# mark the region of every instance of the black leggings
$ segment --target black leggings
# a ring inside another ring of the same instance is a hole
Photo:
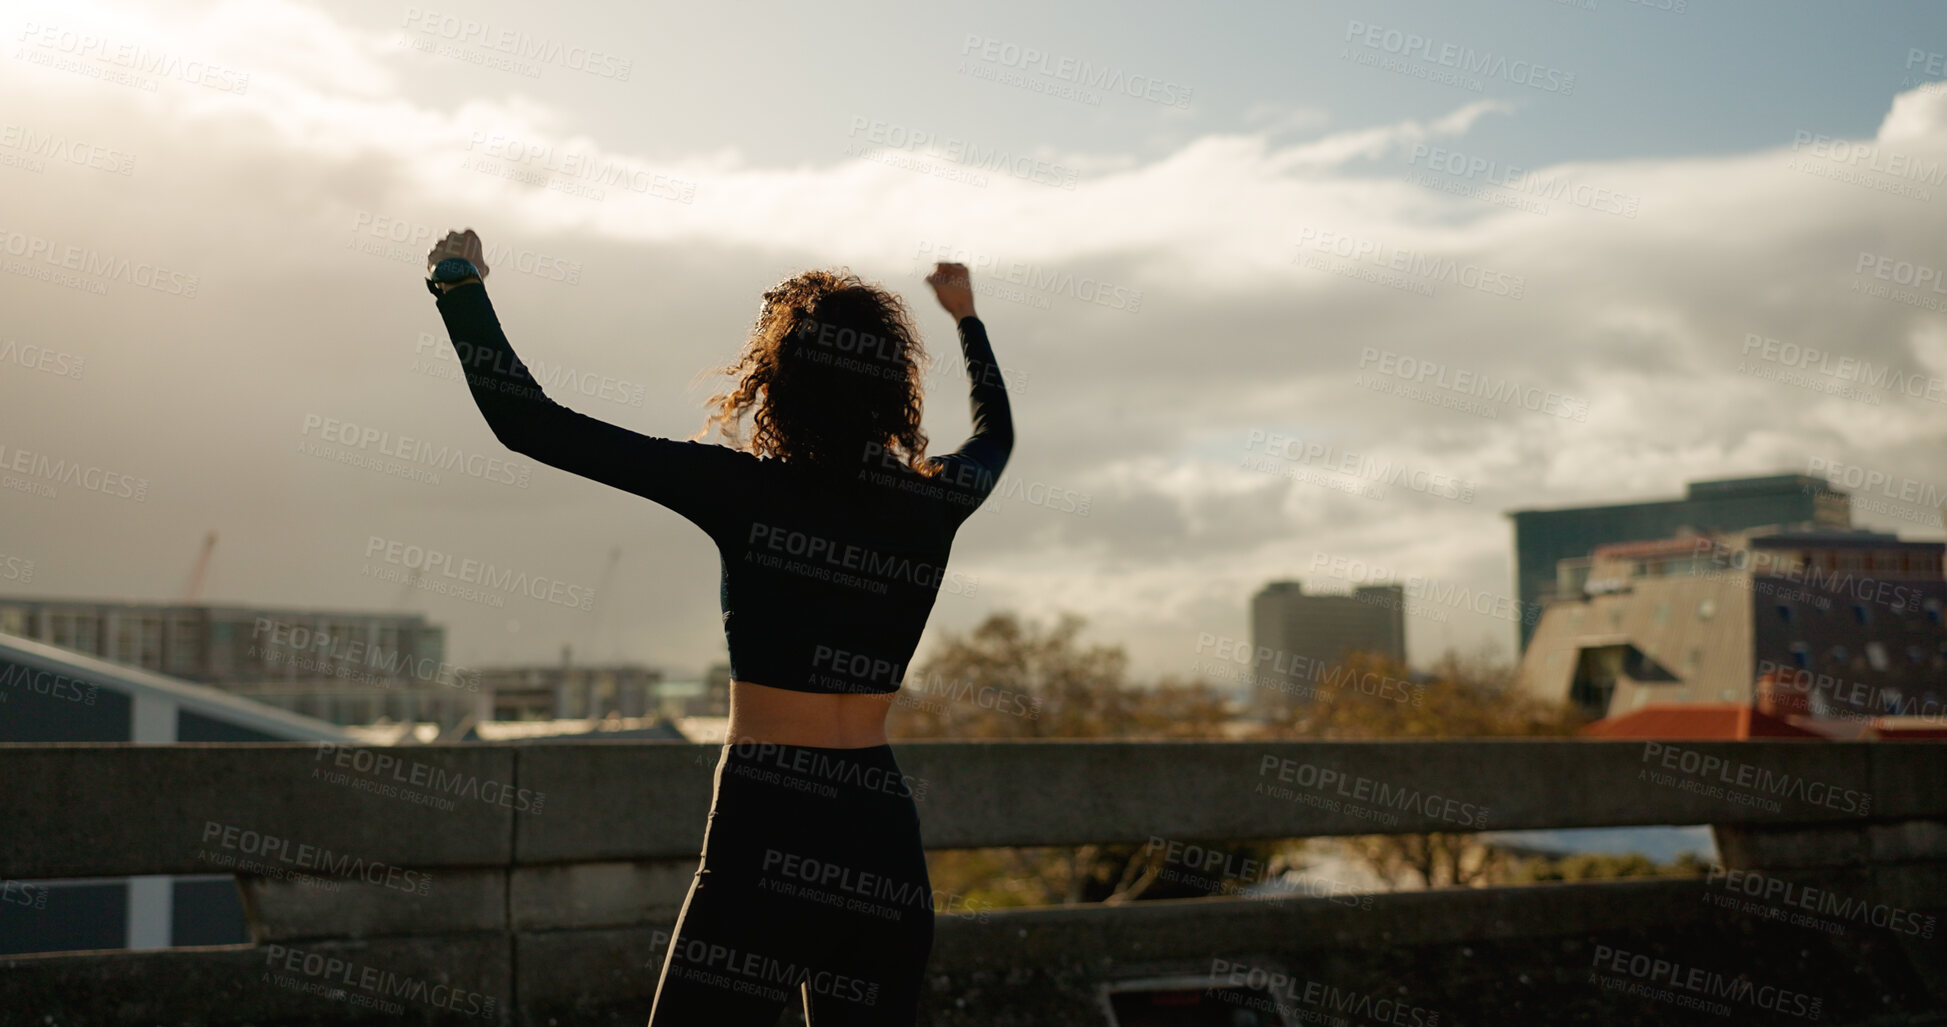
[[[810,1026],[912,1025],[933,936],[933,897],[922,846],[913,783],[901,773],[889,745],[860,748],[827,748],[764,743],[726,744],[719,760],[702,856],[665,955],[648,1027],[773,1027],[786,1004],[802,995]]]

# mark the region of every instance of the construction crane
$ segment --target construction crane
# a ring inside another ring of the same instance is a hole
[[[213,529],[207,532],[200,552],[192,568],[183,600],[184,604],[195,604],[200,600],[212,554],[217,541],[217,532]]]
[[[593,600],[597,607],[591,634],[595,637],[590,640],[599,645],[603,634],[608,634],[608,640],[614,643],[612,648],[613,660],[620,663],[621,655],[618,627],[613,609],[615,604],[607,602],[608,592],[613,584],[616,568],[623,552],[619,546],[611,546],[607,562],[595,588]]]

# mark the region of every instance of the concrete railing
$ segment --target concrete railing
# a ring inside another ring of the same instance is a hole
[[[1276,1005],[1288,1022],[1399,1023],[1921,1023],[1947,1004],[1947,946],[1933,928],[1947,903],[1947,744],[1795,742],[1673,743],[1500,740],[1354,743],[1058,742],[914,742],[894,746],[917,796],[929,849],[1651,825],[1713,824],[1724,864],[1705,877],[1286,898],[1223,897],[940,914],[924,1016],[933,1025],[1105,1024],[1108,1006],[1146,988],[1219,989],[1225,1001]],[[0,957],[0,1023],[64,1027],[390,1023],[638,1025],[645,1021],[664,949],[696,863],[719,746],[601,742],[353,750],[309,745],[0,745],[0,877],[13,880],[237,871],[254,945]]]

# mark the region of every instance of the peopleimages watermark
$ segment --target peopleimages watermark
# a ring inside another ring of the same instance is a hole
[[[766,875],[758,879],[757,888],[773,893],[790,896],[856,913],[863,913],[889,920],[903,919],[906,913],[921,911],[987,923],[992,904],[978,908],[962,894],[931,888],[921,881],[905,880],[881,873],[860,869],[846,862],[767,847],[760,865]]]
[[[1321,698],[1326,694],[1306,683],[1321,683],[1336,691],[1350,691],[1391,702],[1410,703],[1416,707],[1424,706],[1425,686],[1372,670],[1361,671],[1336,660],[1328,660],[1207,632],[1199,632],[1195,653],[1209,656],[1212,662],[1197,661],[1197,673],[1212,673],[1257,686],[1304,693],[1310,698]]]
[[[1180,109],[1188,109],[1195,88],[1175,82],[1067,56],[1058,56],[1037,48],[969,32],[962,43],[960,73],[1092,105],[1100,105],[1100,97],[1090,90],[1122,95]]]
[[[35,563],[32,559],[10,554],[0,553],[0,581],[16,581],[22,583],[30,583],[34,580]]]
[[[360,575],[391,582],[411,582],[417,588],[498,607],[504,605],[504,597],[493,593],[513,593],[573,609],[592,610],[595,595],[594,589],[542,575],[535,575],[483,561],[380,536],[368,536],[365,553],[368,560]],[[408,573],[375,566],[369,561],[376,556],[386,564],[405,569]]]
[[[1454,395],[1541,413],[1581,423],[1587,420],[1590,404],[1587,399],[1553,391],[1469,369],[1456,369],[1447,364],[1385,349],[1361,347],[1358,366],[1363,377],[1376,374],[1408,385],[1438,390]]]
[[[861,459],[862,463],[878,462],[882,470],[863,467],[857,477],[875,484],[964,505],[979,503],[992,492],[997,480],[994,474],[969,461],[947,461],[936,476],[928,478],[913,473],[898,454],[879,443],[866,443]]]
[[[391,476],[439,484],[441,471],[456,472],[475,479],[528,488],[534,466],[491,454],[469,451],[454,445],[434,445],[431,441],[315,413],[306,413],[301,422],[299,452],[319,458],[359,466]]]
[[[1821,567],[1814,561],[1800,561],[1794,550],[1730,546],[1707,536],[1698,536],[1694,544],[1693,558],[1706,556],[1719,570],[1706,572],[1708,576],[1730,572],[1755,578],[1762,576],[1778,577],[1807,590],[1798,596],[1780,594],[1778,598],[1796,598],[1820,601],[1822,610],[1827,598],[1813,594],[1813,589],[1836,593],[1855,600],[1885,605],[1897,610],[1920,603],[1927,595],[1915,586]]]
[[[401,37],[399,45],[410,45],[417,49],[530,77],[539,77],[543,66],[550,65],[620,82],[629,81],[634,60],[604,50],[532,34],[525,30],[497,26],[468,17],[425,11],[417,7],[405,8],[403,28],[420,33],[420,38]]]
[[[362,882],[422,896],[428,894],[432,878],[430,874],[334,851],[328,848],[215,821],[205,821],[201,841],[223,851],[199,850],[199,858],[222,865],[236,865],[237,857],[255,857],[271,868],[287,871],[308,871],[317,876]]]
[[[806,682],[819,690],[846,692],[888,693],[900,687],[906,667],[904,661],[894,661],[879,655],[839,648],[820,642],[813,647],[812,668]]]
[[[893,581],[951,594],[972,594],[979,582],[970,576],[900,554],[883,552],[776,524],[753,521],[745,543],[745,561],[879,594],[887,594]]]
[[[1324,571],[1334,578],[1369,585],[1399,584],[1407,597],[1422,602],[1454,609],[1465,609],[1497,619],[1535,623],[1544,608],[1540,603],[1524,603],[1518,598],[1487,591],[1476,591],[1465,586],[1417,575],[1396,576],[1391,569],[1355,558],[1315,551],[1309,568],[1314,572]]]
[[[1314,1009],[1359,1017],[1364,1021],[1404,1027],[1437,1027],[1441,1019],[1440,1012],[1392,998],[1374,996],[1276,969],[1267,969],[1248,963],[1213,957],[1206,994],[1224,988],[1243,988],[1265,992],[1275,998]],[[1301,1009],[1292,1011],[1308,1021],[1317,1016]]]
[[[383,683],[402,678],[433,683],[477,693],[480,689],[478,671],[448,664],[444,660],[421,656],[402,648],[371,643],[362,638],[335,635],[307,623],[260,616],[254,619],[248,655],[263,654],[273,663],[290,654],[306,654],[322,669],[342,669],[344,673],[335,674]]]
[[[1561,175],[1542,176],[1533,171],[1475,154],[1419,143],[1411,148],[1406,163],[1416,169],[1406,177],[1409,182],[1440,191],[1543,215],[1550,211],[1546,201],[1559,201],[1594,212],[1609,214],[1633,220],[1640,211],[1640,196],[1570,179]],[[1462,184],[1463,180],[1479,180],[1487,189]],[[1444,175],[1441,179],[1429,173]]]
[[[58,498],[57,485],[77,485],[84,490],[145,503],[148,493],[149,479],[77,461],[53,457],[0,443],[0,487],[52,499]]]
[[[1895,476],[1889,472],[1823,457],[1813,456],[1807,460],[1807,474],[1822,477],[1833,485],[1843,487],[1855,493],[1876,491],[1890,499],[1937,509],[1947,503],[1947,492],[1934,483],[1903,476]]]
[[[1145,854],[1162,862],[1155,879],[1228,895],[1237,894],[1251,887],[1283,879],[1282,870],[1274,870],[1275,862],[1240,856],[1226,848],[1151,835],[1142,849]],[[1304,897],[1328,897],[1333,903],[1361,909],[1371,909],[1373,900],[1370,893],[1358,893],[1339,883],[1330,881],[1315,883],[1308,880],[1299,882],[1293,892],[1281,892],[1275,902]]]
[[[7,879],[0,882],[0,903],[23,906],[39,910],[45,908],[50,891],[47,887],[29,882]]]
[[[1464,503],[1472,503],[1477,483],[1393,460],[1382,460],[1350,451],[1341,451],[1327,443],[1304,440],[1260,429],[1250,429],[1244,448],[1247,453],[1261,452],[1267,456],[1281,457],[1286,462],[1320,466],[1325,469],[1389,486],[1403,486],[1409,491]]]
[[[927,713],[944,714],[959,704],[1030,720],[1038,720],[1043,706],[1042,698],[1031,693],[982,683],[972,677],[947,682],[944,675],[936,671],[931,674],[902,678],[897,692],[891,694],[891,704]]]
[[[437,1009],[490,1019],[498,1018],[498,1002],[494,997],[444,983],[435,983],[337,957],[274,943],[265,945],[267,969],[262,980],[290,990],[318,994],[395,1015],[405,1012],[403,1004],[392,999],[404,999]],[[290,973],[302,974],[307,980],[291,977]]]
[[[383,259],[425,267],[427,254],[444,232],[436,233],[432,226],[359,209],[354,214],[353,225],[345,248]],[[489,274],[510,268],[519,273],[571,285],[579,285],[583,268],[582,262],[496,241],[483,247],[482,259],[486,262]]]
[[[1772,675],[1781,683],[1794,686],[1844,705],[1826,709],[1822,715],[1831,718],[1869,721],[1884,716],[1913,717],[1937,723],[1947,722],[1947,704],[1932,694],[1906,696],[1898,689],[1855,681],[1766,659],[1758,661],[1757,676]]]
[[[1485,805],[1402,786],[1329,767],[1266,753],[1260,758],[1255,793],[1322,808],[1349,816],[1397,827],[1400,819],[1396,812],[1410,812],[1469,830],[1486,827],[1488,810]],[[1262,778],[1275,776],[1277,783],[1268,783]]]
[[[599,160],[578,151],[557,151],[553,143],[534,143],[499,133],[472,131],[467,146],[468,156],[462,159],[462,168],[527,184],[543,185],[550,190],[598,201],[606,200],[610,188],[685,204],[693,203],[698,183],[655,172],[605,158]]]
[[[1787,159],[1785,165],[1788,169],[1920,202],[1930,202],[1933,194],[1922,186],[1940,187],[1947,178],[1947,163],[1883,149],[1878,143],[1840,139],[1799,129],[1794,134],[1792,148],[1796,156]],[[1805,151],[1818,160],[1806,159]]]
[[[1870,361],[1747,332],[1741,344],[1738,373],[1877,406],[1884,391],[1899,391],[1916,398],[1947,403],[1947,381],[1934,377],[1923,378],[1908,371],[1894,369],[1890,364],[1875,366]]]
[[[1848,479],[1857,482],[1853,489],[1867,489],[1880,485],[1881,492],[1860,491],[1848,497],[1849,507],[1855,514],[1862,511],[1876,513],[1932,528],[1941,526],[1943,516],[1939,487],[1931,483],[1829,458],[1808,457],[1808,474],[1816,475],[1833,485],[1843,486]],[[1801,491],[1814,494],[1828,491],[1824,485],[1806,485]],[[1890,491],[1897,484],[1898,492]]]
[[[741,738],[724,744],[725,754],[734,754],[739,760],[729,766],[731,771],[752,779],[831,797],[837,797],[839,785],[922,801],[927,790],[928,780],[901,772],[895,775],[878,766],[824,750]]]
[[[377,752],[363,747],[320,742],[314,757],[313,778],[336,784],[350,784],[354,789],[404,799],[449,810],[456,807],[446,796],[470,799],[539,816],[545,804],[546,793],[518,787],[476,775],[452,771],[385,752]],[[356,780],[347,771],[361,775]]]
[[[1340,232],[1307,226],[1300,227],[1291,262],[1303,266],[1411,291],[1430,298],[1437,295],[1437,285],[1446,284],[1513,301],[1524,298],[1526,277],[1450,256],[1441,255]],[[1307,250],[1340,258],[1343,264],[1313,258]]]
[[[107,294],[107,283],[117,281],[169,295],[194,298],[200,285],[200,276],[147,261],[112,255],[90,247],[62,242],[29,232],[0,227],[0,253],[8,257],[0,266],[7,273],[100,295]]]
[[[790,338],[797,342],[796,351],[806,359],[825,366],[903,382],[914,375],[914,359],[898,340],[872,332],[860,331],[853,326],[802,317]],[[970,386],[999,385],[1014,395],[1026,391],[1028,379],[1027,372],[999,369],[994,362],[980,362],[964,368],[961,360],[933,359],[921,378],[930,388],[935,384],[945,385],[948,378],[957,382],[964,372]]]
[[[913,274],[921,276],[932,274],[934,262],[964,263],[969,269],[970,286],[977,295],[990,295],[1016,302],[1035,302],[1042,309],[1047,309],[1045,296],[1062,295],[1084,303],[1135,313],[1140,311],[1144,290],[1124,286],[1068,271],[1049,268],[1030,262],[1002,259],[992,254],[974,251],[943,241],[919,240]],[[975,276],[992,274],[1018,291],[996,291]],[[1038,294],[1023,301],[1020,290]]]
[[[136,159],[133,154],[52,132],[33,129],[17,123],[0,124],[0,166],[12,166],[37,174],[43,174],[48,161],[128,177],[132,175]]]
[[[1573,94],[1577,77],[1574,73],[1526,59],[1437,40],[1415,33],[1351,19],[1341,42],[1366,48],[1363,53],[1350,46],[1341,46],[1340,58],[1357,64],[1479,92],[1488,78],[1565,96]]]
[[[96,705],[99,688],[98,684],[57,672],[13,662],[0,671],[0,685],[52,699],[74,702],[84,705]]]
[[[1770,796],[1783,796],[1816,806],[1862,816],[1869,815],[1874,801],[1871,792],[1834,786],[1797,775],[1776,771],[1747,761],[1699,751],[1694,748],[1653,741],[1645,742],[1637,779],[1739,804],[1754,806],[1779,813],[1783,806]]]
[[[0,342],[0,362],[9,363],[56,376],[76,380],[81,379],[86,363],[85,356],[30,343],[23,345],[10,337]]]
[[[158,78],[172,79],[225,92],[241,94],[247,90],[250,73],[193,57],[186,57],[140,43],[117,40],[95,32],[28,21],[16,37],[13,58],[151,92],[156,92]]]
[[[502,392],[537,399],[545,397],[548,389],[640,408],[645,400],[647,386],[593,371],[578,370],[569,365],[538,359],[530,363],[514,356],[508,348],[480,345],[468,340],[453,340],[422,331],[417,334],[411,371],[447,381],[466,382],[465,368],[483,371],[490,386]],[[533,381],[533,386],[520,381],[517,371],[525,371]]]
[[[1858,254],[1849,291],[1936,312],[1947,310],[1947,280],[1940,268],[1861,250]]]
[[[1078,170],[1026,154],[1021,154],[952,135],[861,115],[850,117],[848,136],[854,141],[847,146],[848,155],[879,159],[873,155],[906,153],[938,157],[960,168],[1009,176],[1029,183],[1048,185],[1067,190],[1075,189],[1079,180]],[[975,176],[979,180],[968,184],[987,185],[984,177]]]
[[[1947,92],[1947,82],[1942,82],[1942,76],[1947,74],[1947,53],[1910,48],[1904,66],[1904,71],[1899,84],[1902,89],[1918,88],[1924,93],[1931,94]],[[1921,70],[1915,75],[1916,67]]]
[[[1721,972],[1597,943],[1588,981],[1601,987],[1726,1016],[1733,1011],[1728,1003],[1714,1000],[1726,999],[1780,1013],[1816,1020],[1821,1015],[1823,999],[1772,985],[1758,985],[1742,972],[1733,978]],[[1618,976],[1606,976],[1596,970],[1605,970]]]
[[[882,984],[756,950],[734,947],[695,937],[673,937],[667,930],[657,929],[652,934],[651,954],[662,953],[668,945],[666,968],[669,978],[711,986],[731,993],[756,995],[775,1002],[795,1001],[801,989],[816,995],[826,995],[855,1005],[876,1006]]]
[[[1771,876],[1755,870],[1730,869],[1714,862],[1707,868],[1705,890],[1721,892],[1711,898],[1717,906],[1836,935],[1844,935],[1848,922],[1928,939],[1934,936],[1938,918],[1883,903],[1873,903],[1826,888],[1815,887]]]

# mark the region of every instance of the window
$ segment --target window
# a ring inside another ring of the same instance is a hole
[[[1810,664],[1809,655],[1809,648],[1804,642],[1794,642],[1790,648],[1793,662],[1798,669],[1808,669]]]
[[[1779,603],[1776,607],[1776,611],[1781,621],[1787,623],[1792,622],[1792,609],[1790,605],[1785,603]]]
[[[1842,664],[1848,662],[1850,655],[1847,647],[1840,645],[1834,645],[1829,651],[1829,657],[1833,662]]]
[[[1855,603],[1853,606],[1853,611],[1856,622],[1862,625],[1869,624],[1871,620],[1870,613],[1866,605],[1862,603]]]
[[[1886,670],[1888,666],[1887,652],[1884,645],[1877,641],[1868,641],[1865,646],[1865,651],[1870,665],[1876,670]]]
[[[1707,620],[1714,616],[1716,605],[1714,599],[1710,598],[1705,598],[1700,601],[1698,605],[1696,615],[1698,620]]]
[[[1942,602],[1937,599],[1929,599],[1922,603],[1929,623],[1937,626],[1942,623]]]

